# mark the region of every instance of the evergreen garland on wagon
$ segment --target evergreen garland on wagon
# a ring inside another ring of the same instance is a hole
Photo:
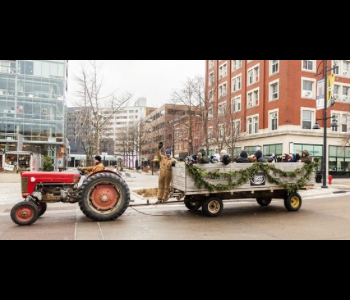
[[[318,165],[315,163],[305,164],[303,168],[288,172],[279,169],[274,166],[274,164],[254,163],[251,167],[233,172],[221,173],[219,168],[216,172],[208,172],[193,165],[186,164],[188,172],[192,175],[195,180],[196,186],[200,189],[203,187],[207,189],[211,192],[232,190],[249,182],[251,177],[256,175],[260,172],[264,172],[268,181],[273,184],[279,185],[288,191],[288,195],[296,192],[306,185],[314,171],[314,168]],[[277,174],[285,178],[295,178],[301,174],[301,178],[294,183],[283,181],[279,178],[275,178]],[[207,181],[209,179],[227,179],[227,184],[213,184]],[[235,182],[232,180],[238,178]]]

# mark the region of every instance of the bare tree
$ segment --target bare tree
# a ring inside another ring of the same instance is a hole
[[[199,77],[195,77],[194,79],[189,79],[183,84],[183,88],[175,91],[172,95],[172,103],[186,106],[185,115],[180,118],[182,118],[181,125],[182,126],[181,133],[182,136],[180,138],[187,140],[188,144],[188,152],[193,154],[194,150],[194,145],[196,137],[195,135],[196,131],[195,129],[198,122],[202,122],[202,118],[203,118],[201,109],[203,105],[204,93],[204,82],[203,78]]]
[[[103,79],[100,74],[99,68],[96,63],[96,61],[89,61],[88,66],[81,66],[81,70],[79,75],[75,76],[75,79],[79,87],[77,98],[75,102],[75,106],[80,108],[78,118],[80,123],[78,129],[81,131],[76,133],[81,136],[81,141],[87,156],[92,159],[93,155],[101,153],[101,139],[107,135],[111,120],[113,119],[115,114],[127,105],[132,96],[128,93],[118,98],[115,93],[104,96],[103,93]]]

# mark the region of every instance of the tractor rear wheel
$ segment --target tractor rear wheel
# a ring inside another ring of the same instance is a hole
[[[87,217],[94,221],[113,221],[122,215],[128,207],[130,202],[130,191],[128,186],[123,179],[116,175],[111,173],[100,173],[90,176],[87,181],[83,185],[80,194],[79,205],[81,210],[85,215]]]

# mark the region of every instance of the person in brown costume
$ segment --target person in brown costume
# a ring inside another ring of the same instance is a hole
[[[158,186],[158,193],[157,197],[158,199],[157,204],[168,201],[172,179],[172,167],[174,167],[176,162],[176,160],[171,157],[171,149],[167,149],[166,152],[166,156],[161,155],[161,150],[163,147],[163,143],[159,143],[158,150],[157,154],[160,161],[160,172]]]

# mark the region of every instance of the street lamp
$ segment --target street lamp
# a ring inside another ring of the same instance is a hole
[[[327,120],[332,118],[332,122],[331,127],[335,129],[339,128],[338,127],[338,124],[336,118],[336,116],[328,117],[327,116],[328,103],[327,102],[328,88],[327,79],[328,71],[336,70],[339,67],[335,64],[335,68],[327,69],[327,60],[325,60],[324,63],[324,113],[324,117],[319,119],[316,119],[316,122],[312,129],[318,130],[320,127],[318,123],[318,121],[323,120],[324,122],[324,132],[323,141],[324,139],[323,154],[322,168],[323,178],[323,184],[322,188],[328,188],[327,183],[327,163],[328,159],[327,154]],[[321,74],[315,74],[317,75],[315,76],[319,75]]]

